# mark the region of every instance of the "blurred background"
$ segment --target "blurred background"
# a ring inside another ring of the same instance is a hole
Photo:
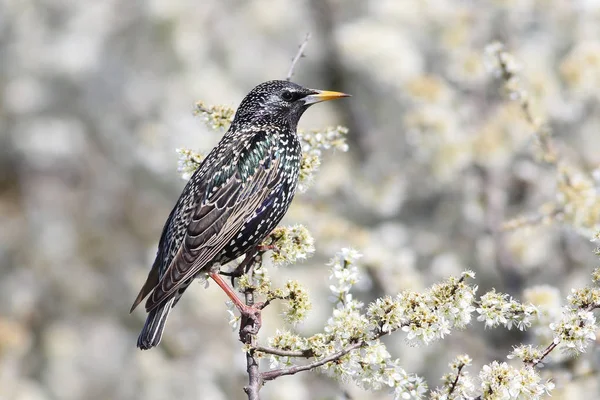
[[[168,0],[132,1],[0,0],[0,400],[244,399],[245,361],[236,333],[229,328],[224,295],[214,286],[193,285],[172,313],[161,346],[145,353],[134,347],[145,317],[143,310],[127,313],[151,265],[162,226],[185,183],[177,173],[177,147],[207,151],[217,143],[220,133],[209,130],[192,112],[195,101],[236,106],[250,89],[262,81],[284,78],[299,44],[309,31],[312,35],[293,80],[305,86],[353,93],[354,98],[312,108],[299,124],[306,129],[340,124],[349,127],[349,152],[327,153],[312,189],[297,196],[285,222],[305,224],[316,238],[317,255],[303,263],[270,271],[276,283],[295,278],[310,289],[314,312],[296,330],[308,335],[319,331],[330,312],[326,262],[339,248],[353,246],[363,252],[364,275],[358,296],[365,301],[406,289],[419,290],[467,268],[476,270],[480,293],[493,288],[539,305],[547,322],[560,315],[560,306],[572,288],[585,286],[597,261],[590,239],[600,220],[600,0],[397,1],[393,0],[216,1]],[[423,375],[433,389],[455,355],[466,352],[475,359],[474,375],[482,364],[505,357],[513,345],[524,342],[546,345],[549,339],[545,323],[525,334],[502,329],[486,330],[478,323],[429,347],[407,347],[400,333],[386,339],[390,349],[408,372]],[[517,104],[502,97],[502,83],[485,69],[484,47],[499,39],[520,62],[522,82],[531,97],[534,115],[549,122],[561,160],[559,167],[538,161],[533,133]],[[368,393],[315,373],[306,373],[269,382],[262,391],[264,399],[387,399],[388,392]],[[555,399],[600,397],[598,384],[599,352],[594,348],[576,361],[557,354],[543,371],[556,379]],[[261,338],[284,326],[276,306],[265,317]],[[503,222],[523,216],[518,229],[501,231]]]

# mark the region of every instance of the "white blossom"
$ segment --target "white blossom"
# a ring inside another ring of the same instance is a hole
[[[527,363],[531,363],[538,366],[542,367],[544,365],[541,361],[544,356],[544,349],[530,345],[520,345],[515,347],[514,347],[513,351],[506,357],[509,359],[518,358]]]
[[[443,376],[443,386],[436,388],[436,390],[432,392],[430,398],[433,400],[448,400],[471,399],[475,397],[476,389],[472,378],[466,368],[471,365],[472,360],[468,355],[464,354],[456,357],[455,359],[449,366],[452,372]]]
[[[479,375],[481,382],[481,388],[484,399],[495,400],[508,400],[512,399],[533,400],[540,399],[554,388],[554,384],[550,381],[542,382],[541,378],[533,367],[523,367],[519,369],[513,367],[504,362],[500,363],[496,361],[484,366]]]
[[[410,291],[404,291],[394,298],[388,296],[376,300],[369,305],[367,313],[372,329],[385,333],[390,333],[398,329],[406,332],[408,340],[415,344],[421,343],[426,344],[442,338],[451,333],[451,328],[464,328],[471,318],[471,314],[475,309],[473,303],[476,286],[471,286],[465,283],[463,279],[450,278],[446,282],[434,285],[428,290],[421,293]]]
[[[229,316],[229,326],[230,324],[232,330],[234,331],[239,327],[239,323],[241,319],[241,316],[236,313],[237,309],[231,300],[227,300],[225,303],[227,308],[227,312]]]
[[[563,317],[559,322],[550,324],[550,328],[554,331],[555,335],[554,343],[559,345],[562,350],[570,353],[577,354],[585,351],[590,342],[596,339],[596,332],[598,328],[596,323],[596,319],[594,315],[591,311],[583,310],[574,310],[569,307],[565,307],[563,313]]]
[[[340,126],[329,127],[324,130],[313,130],[307,131],[299,129],[297,133],[302,147],[303,153],[307,154],[320,156],[322,151],[328,149],[336,149],[345,152],[348,150],[348,146],[346,142],[346,136],[348,132],[347,128]]]
[[[501,325],[505,326],[509,331],[514,325],[520,330],[524,330],[531,326],[532,322],[539,312],[533,304],[524,305],[516,301],[506,294],[496,292],[495,289],[491,291],[483,295],[480,300],[480,304],[476,311],[479,313],[478,321],[484,321],[486,328]]]
[[[180,174],[183,180],[189,180],[193,174],[200,165],[204,157],[203,155],[192,150],[185,148],[179,148],[175,150],[179,154],[177,172]]]
[[[267,238],[263,241],[262,245],[266,247],[271,247],[272,251],[270,255],[271,259],[274,264],[279,266],[288,264],[292,264],[309,257],[315,252],[314,243],[314,239],[306,227],[300,224],[292,226],[282,226],[275,228]]]
[[[289,351],[302,351],[308,348],[307,340],[286,330],[280,330],[278,329],[273,337],[269,338],[269,345],[273,348]],[[293,364],[293,358],[285,356],[274,355],[270,355],[269,360],[269,368],[274,369],[289,366]]]
[[[350,292],[351,288],[356,284],[359,279],[359,269],[354,263],[363,256],[356,250],[348,248],[344,248],[333,257],[327,265],[330,266],[330,279],[335,282],[329,286],[333,296],[332,301],[337,304],[346,304],[352,301],[352,295]]]
[[[291,280],[287,282],[285,288],[287,292],[286,297],[287,301],[285,305],[284,315],[285,319],[288,323],[295,324],[305,319],[312,306],[306,289],[296,281]]]

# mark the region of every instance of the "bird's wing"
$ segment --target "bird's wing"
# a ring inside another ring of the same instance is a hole
[[[160,279],[160,272],[162,263],[165,256],[165,248],[164,244],[175,241],[172,234],[170,234],[169,229],[174,220],[174,217],[181,208],[180,204],[184,203],[180,200],[171,212],[163,228],[157,254],[154,261],[145,283],[139,292],[130,310],[131,314],[139,304],[157,285]]]
[[[229,165],[234,165],[230,172],[225,168],[217,166],[206,172],[207,176],[198,179],[211,179],[212,184],[207,184],[203,201],[192,210],[181,245],[166,270],[161,274],[160,279],[146,303],[146,310],[150,311],[163,302],[216,257],[242,228],[246,220],[251,217],[279,183],[281,178],[278,172],[279,160],[272,142],[264,140],[266,133],[260,132],[253,136],[256,138],[242,147],[234,147],[222,160]]]

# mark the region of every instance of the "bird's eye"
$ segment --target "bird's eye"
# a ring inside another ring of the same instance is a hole
[[[283,100],[290,102],[292,101],[294,96],[293,95],[290,91],[286,90],[282,92],[281,96]]]

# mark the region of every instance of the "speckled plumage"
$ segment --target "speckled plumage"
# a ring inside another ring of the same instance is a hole
[[[203,270],[228,263],[255,248],[276,226],[287,211],[296,191],[301,155],[301,147],[296,134],[297,123],[303,112],[313,103],[334,98],[319,93],[336,93],[311,90],[287,81],[269,81],[255,87],[242,101],[230,127],[218,145],[207,156],[188,182],[164,226],[153,267],[133,306],[132,310],[149,294],[145,309],[149,314],[138,340],[138,348],[147,349],[158,345],[169,312],[195,277]]]

